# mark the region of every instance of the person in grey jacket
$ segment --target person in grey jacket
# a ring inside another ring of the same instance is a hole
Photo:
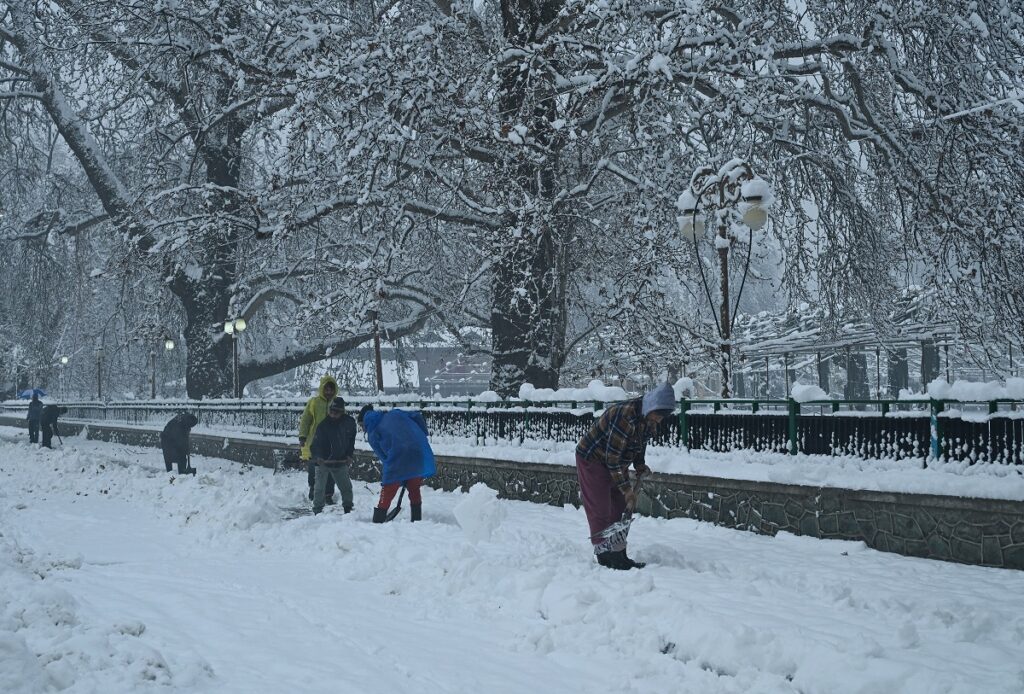
[[[40,427],[43,407],[43,403],[39,399],[37,394],[33,393],[28,408],[27,416],[29,432],[30,443],[38,443],[39,439]]]
[[[354,450],[356,431],[355,420],[345,412],[345,401],[340,397],[335,397],[329,406],[328,416],[317,425],[310,449],[312,462],[316,465],[313,507],[314,514],[321,512],[325,503],[325,493],[328,477],[333,478],[342,495],[343,511],[349,514],[353,508],[353,491],[349,470]]]

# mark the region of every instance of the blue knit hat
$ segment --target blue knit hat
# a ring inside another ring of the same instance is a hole
[[[674,410],[675,404],[674,390],[669,384],[663,383],[652,390],[643,396],[642,405],[642,414],[645,416],[651,412],[659,410],[666,410],[670,412]]]

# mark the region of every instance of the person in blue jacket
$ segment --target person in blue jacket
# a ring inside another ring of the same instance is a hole
[[[43,404],[36,393],[33,393],[28,408],[27,416],[29,432],[30,443],[38,443],[43,406]]]
[[[408,490],[412,522],[422,520],[422,501],[420,487],[424,478],[432,476],[436,473],[435,459],[428,440],[429,433],[421,413],[394,409],[384,412],[374,410],[372,405],[365,405],[358,414],[359,424],[367,434],[369,444],[382,463],[381,495],[373,514],[373,523],[381,523],[385,521],[390,504],[400,487],[404,486]]]

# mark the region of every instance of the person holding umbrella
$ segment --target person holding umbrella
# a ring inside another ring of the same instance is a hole
[[[33,392],[31,396],[31,400],[28,407],[27,417],[28,423],[30,443],[38,443],[43,406],[43,404],[39,398],[37,393]]]

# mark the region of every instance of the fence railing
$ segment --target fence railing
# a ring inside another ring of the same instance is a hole
[[[666,419],[651,443],[655,445],[725,452],[747,450],[793,454],[850,455],[865,458],[932,459],[1024,465],[1024,401],[1002,400],[975,402],[940,400],[836,400],[805,402],[790,400],[742,400],[680,399],[675,416]],[[379,407],[413,408],[422,411],[433,436],[468,440],[477,445],[522,445],[528,442],[578,442],[609,403],[572,401],[542,403],[459,400],[410,400],[375,403]],[[195,412],[204,428],[222,428],[266,435],[295,436],[305,401],[241,400],[94,402],[63,403],[69,408],[68,419],[161,427],[175,412]],[[27,402],[0,402],[0,413],[24,416]],[[350,398],[350,408],[357,409],[371,398]]]

